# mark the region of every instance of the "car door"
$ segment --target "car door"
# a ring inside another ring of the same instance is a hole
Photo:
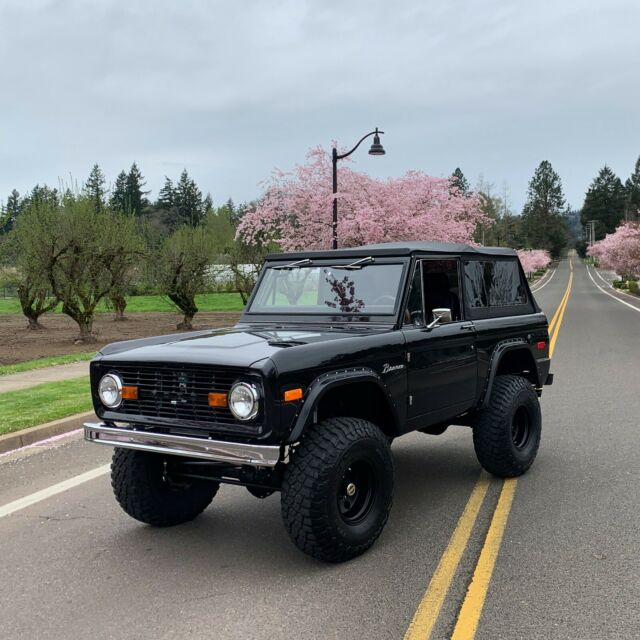
[[[460,272],[460,262],[458,258],[425,259],[416,262],[403,329],[406,343],[409,404],[408,409],[408,426],[415,428],[432,424],[449,419],[469,408],[474,404],[476,396],[477,372],[476,334],[474,324],[464,318]],[[430,327],[433,308],[443,308],[447,301],[453,312],[452,321]],[[437,296],[429,287],[443,279],[439,274],[446,274],[450,287],[447,295],[442,286]]]

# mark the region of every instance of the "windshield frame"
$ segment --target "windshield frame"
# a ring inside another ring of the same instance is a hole
[[[240,322],[257,322],[282,323],[291,322],[313,324],[362,323],[396,325],[404,303],[407,276],[411,262],[411,256],[387,256],[381,257],[375,256],[375,262],[364,265],[362,269],[376,268],[376,265],[394,264],[403,266],[400,274],[394,312],[390,314],[354,313],[336,311],[327,313],[283,312],[249,311],[256,295],[269,269],[291,263],[290,259],[270,259],[266,261],[241,317]],[[325,257],[314,259],[312,264],[300,268],[330,267],[339,267],[351,265],[357,257],[343,257],[337,258]]]

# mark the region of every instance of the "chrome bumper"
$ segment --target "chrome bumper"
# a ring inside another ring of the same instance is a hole
[[[220,441],[200,438],[175,435],[108,426],[104,423],[84,423],[84,438],[88,441],[123,448],[202,459],[233,464],[267,467],[273,467],[280,461],[280,446],[255,445]]]

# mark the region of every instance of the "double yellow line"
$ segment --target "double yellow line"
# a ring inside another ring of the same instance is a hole
[[[483,471],[474,487],[455,529],[432,577],[428,587],[404,636],[405,640],[428,640],[438,619],[439,615],[468,543],[490,484],[490,476]],[[452,640],[472,640],[475,636],[513,501],[517,484],[516,478],[504,479],[495,510],[468,589],[459,611],[455,627],[452,636]],[[573,267],[570,259],[570,273],[568,285],[549,326],[550,342],[549,352],[552,357],[571,291],[573,276]]]

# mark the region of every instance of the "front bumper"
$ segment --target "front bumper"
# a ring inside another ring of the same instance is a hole
[[[87,441],[129,449],[208,460],[214,462],[261,467],[275,467],[281,459],[281,446],[256,445],[233,442],[217,441],[208,439],[150,432],[111,426],[105,423],[84,423],[84,436]]]

